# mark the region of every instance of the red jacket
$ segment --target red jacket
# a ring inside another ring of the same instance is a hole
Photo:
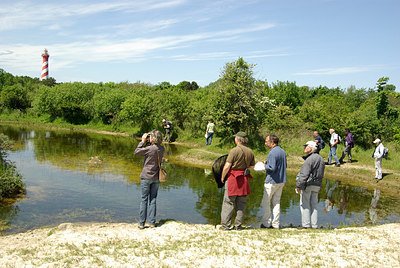
[[[231,169],[228,173],[227,185],[228,189],[228,196],[242,196],[249,195],[250,193],[250,187],[248,179],[253,177],[250,175],[244,176],[244,170],[233,170]]]

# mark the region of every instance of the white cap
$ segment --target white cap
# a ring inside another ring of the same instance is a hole
[[[376,139],[373,143],[380,143],[382,141],[380,139]]]
[[[317,143],[314,141],[309,141],[305,144],[304,145],[304,146],[308,146],[314,150],[315,150],[319,147],[317,147]]]

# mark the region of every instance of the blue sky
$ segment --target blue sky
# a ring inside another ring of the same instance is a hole
[[[390,78],[389,83],[400,89],[400,0],[394,0],[247,0],[243,1],[235,0],[165,0],[53,1],[37,1],[2,0],[0,4],[0,68],[15,75],[26,75],[40,78],[43,49],[47,48],[50,55],[49,66],[50,76],[61,82],[107,82],[138,81],[155,84],[165,81],[176,84],[182,81],[195,81],[202,87],[218,79],[225,64],[241,57],[249,63],[255,64],[254,78],[270,82],[285,81],[296,82],[297,85],[315,87],[320,85],[345,89],[352,85],[358,88],[374,88],[378,79],[384,76]]]

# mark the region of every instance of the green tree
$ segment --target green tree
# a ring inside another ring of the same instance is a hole
[[[2,106],[6,108],[22,110],[23,111],[30,107],[31,102],[28,94],[27,87],[24,87],[19,84],[14,85],[10,86],[5,86],[1,92],[0,95],[0,101]]]
[[[214,111],[216,123],[219,127],[219,131],[224,137],[228,137],[236,132],[241,131],[254,132],[258,129],[259,123],[257,120],[255,107],[256,105],[255,92],[255,80],[253,77],[253,68],[255,65],[245,62],[242,57],[236,61],[226,64],[221,74],[221,78],[217,90],[217,95],[214,108]]]
[[[94,116],[99,119],[105,124],[116,123],[118,120],[118,114],[120,113],[122,104],[127,98],[129,94],[128,90],[124,87],[118,86],[116,87],[112,85],[107,84],[98,90],[97,90],[93,98],[93,106],[95,115]]]

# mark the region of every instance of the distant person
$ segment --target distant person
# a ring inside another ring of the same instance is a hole
[[[314,135],[315,139],[314,140],[317,144],[318,148],[316,152],[318,152],[324,148],[325,148],[325,143],[322,138],[319,134],[319,132],[318,131],[314,131]]]
[[[206,145],[211,145],[212,140],[214,133],[215,125],[212,120],[209,120],[207,125],[206,134],[207,138],[206,136]]]
[[[324,174],[325,164],[324,160],[317,152],[318,148],[316,143],[313,141],[308,141],[305,145],[304,152],[308,155],[302,156],[305,161],[298,174],[296,180],[296,192],[300,194],[300,208],[302,221],[302,225],[298,229],[309,228],[318,228],[318,194],[320,190]]]
[[[139,217],[139,229],[144,229],[147,216],[147,207],[149,207],[148,220],[150,227],[156,227],[156,201],[159,185],[159,174],[160,164],[164,154],[164,147],[161,146],[162,140],[162,133],[156,129],[151,132],[142,134],[142,138],[134,152],[135,155],[144,156],[144,162],[142,171],[140,175],[141,181],[141,191],[142,189]]]
[[[164,126],[165,132],[165,136],[164,141],[168,142],[169,144],[170,140],[170,136],[172,129],[173,125],[172,122],[168,121],[165,119],[162,120],[162,121],[164,125],[163,128]]]
[[[243,224],[247,201],[247,197],[250,193],[250,187],[248,179],[253,177],[250,174],[249,169],[254,168],[255,163],[255,159],[253,151],[247,147],[248,139],[247,134],[243,132],[238,132],[235,136],[235,142],[236,146],[229,153],[221,175],[221,182],[223,183],[227,174],[227,181],[225,185],[225,190],[221,214],[221,230],[231,230],[231,221],[234,209],[236,209],[236,216],[233,229],[239,230],[244,228],[242,224]]]
[[[348,160],[347,163],[351,163],[352,161],[352,156],[351,151],[354,146],[353,135],[350,131],[349,128],[346,128],[345,131],[346,136],[345,141],[345,148],[340,159],[338,160],[342,163],[347,153],[348,156]]]
[[[380,139],[377,139],[373,142],[376,146],[373,156],[375,160],[375,164],[376,174],[375,179],[378,180],[382,180],[382,161],[384,153],[384,146],[381,141]]]
[[[274,133],[265,137],[265,145],[270,149],[265,166],[266,173],[266,177],[264,185],[264,192],[261,205],[262,207],[262,222],[259,228],[269,228],[280,229],[280,201],[283,188],[287,180],[286,170],[287,164],[286,153],[279,145],[279,138]],[[272,203],[273,218],[271,214],[271,201]]]
[[[328,157],[328,165],[331,165],[332,157],[332,155],[334,159],[336,164],[335,163],[335,167],[340,167],[340,162],[337,156],[336,152],[337,148],[337,144],[339,143],[339,135],[335,133],[335,131],[334,129],[330,129],[329,131],[331,135],[330,142],[330,149]]]

